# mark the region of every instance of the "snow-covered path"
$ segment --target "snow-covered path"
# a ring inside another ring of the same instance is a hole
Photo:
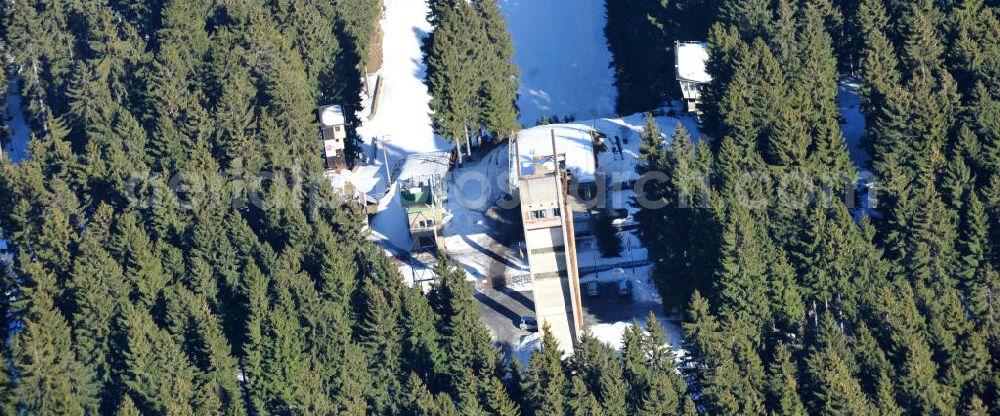
[[[11,141],[2,149],[5,156],[15,163],[18,163],[27,157],[27,151],[29,139],[31,135],[30,131],[25,121],[23,109],[21,105],[21,98],[19,94],[19,83],[16,79],[11,83],[12,87],[5,96],[6,102],[6,109],[8,120],[9,133],[11,134]]]
[[[861,106],[859,94],[860,80],[850,77],[845,77],[840,82],[837,99],[844,121],[840,127],[852,160],[859,170],[867,169],[871,159],[861,141],[865,133],[866,125],[864,115],[861,110]]]
[[[431,122],[429,102],[431,98],[424,82],[426,70],[421,49],[422,39],[433,30],[426,18],[429,10],[426,2],[418,0],[384,0],[385,10],[384,18],[380,23],[384,34],[382,46],[383,52],[383,66],[378,72],[382,79],[381,94],[376,115],[372,120],[368,119],[370,106],[361,112],[362,126],[356,130],[364,142],[363,149],[368,158],[372,155],[372,143],[374,138],[384,139],[390,165],[394,166],[410,154],[450,149],[448,143],[434,136]],[[387,240],[397,247],[405,248],[410,246],[405,213],[397,200],[395,189],[391,189],[379,205],[379,213],[372,219],[372,235],[379,240]],[[382,163],[381,145],[373,163]]]
[[[611,58],[603,31],[606,19],[604,1],[600,0],[500,0],[500,7],[507,20],[516,50],[513,61],[521,69],[521,85],[518,103],[521,112],[520,123],[529,127],[542,117],[556,115],[562,117],[573,115],[580,120],[613,116],[616,93],[613,71],[609,67]]]
[[[854,201],[849,201],[849,207],[854,208],[854,216],[859,221],[862,214],[871,217],[876,217],[880,215],[876,208],[877,193],[872,193],[869,186],[874,186],[875,179],[871,170],[872,159],[863,145],[862,140],[866,131],[866,121],[861,106],[859,94],[860,80],[853,77],[843,77],[840,81],[837,99],[844,122],[841,126],[841,131],[851,158],[858,172],[857,182],[860,187],[860,206],[855,206]]]

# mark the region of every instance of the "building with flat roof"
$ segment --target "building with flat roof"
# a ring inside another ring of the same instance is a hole
[[[675,41],[675,77],[680,84],[683,97],[687,105],[687,112],[699,112],[698,107],[701,101],[701,92],[704,85],[712,81],[711,75],[707,73],[708,51],[708,46],[706,42],[697,42]]]

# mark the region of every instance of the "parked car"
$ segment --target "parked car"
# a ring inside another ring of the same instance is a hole
[[[627,280],[619,280],[617,283],[618,291],[619,295],[625,297],[630,297],[632,292],[632,286],[631,281]]]
[[[592,281],[587,283],[587,292],[588,296],[593,297],[599,296],[599,287],[598,282],[594,281]]]
[[[522,316],[519,326],[520,329],[531,332],[538,332],[538,325],[537,321],[534,317],[528,316]]]

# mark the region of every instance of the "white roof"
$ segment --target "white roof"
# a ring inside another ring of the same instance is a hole
[[[551,156],[553,152],[552,145],[552,132],[555,131],[556,153],[565,154],[565,167],[575,177],[582,182],[593,181],[596,167],[593,150],[593,143],[590,132],[592,130],[589,125],[572,123],[570,124],[542,125],[520,131],[517,136],[518,144],[519,159],[522,169],[522,174],[527,173],[525,169],[530,170],[533,157]],[[516,177],[514,183],[516,187]]]
[[[329,106],[323,107],[319,110],[320,114],[320,122],[326,127],[345,124],[343,109],[340,105],[331,105]]]
[[[398,180],[418,179],[431,176],[444,176],[450,168],[450,152],[443,151],[437,152],[411,154],[405,159],[398,175]]]
[[[712,81],[712,77],[707,73],[706,66],[709,57],[706,42],[677,42],[675,46],[676,54],[676,61],[677,78],[680,80],[685,80],[702,83],[707,83]]]
[[[343,190],[347,183],[353,185],[358,192],[364,193],[370,196],[377,196],[385,193],[385,179],[383,167],[377,165],[356,166],[354,170],[349,170],[327,171],[326,175],[334,189]]]

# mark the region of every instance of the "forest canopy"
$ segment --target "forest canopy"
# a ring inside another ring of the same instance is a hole
[[[586,331],[567,357],[544,326],[539,349],[523,364],[495,345],[463,266],[443,255],[430,290],[407,286],[392,259],[365,235],[363,217],[344,206],[324,176],[315,113],[320,105],[341,104],[348,118],[348,151],[357,154],[363,77],[378,64],[380,0],[159,0],[155,1],[9,0],[0,3],[0,94],[17,82],[31,136],[29,157],[17,164],[0,157],[0,237],[7,246],[0,260],[0,320],[9,333],[0,351],[8,366],[0,375],[0,414],[226,414],[474,415],[873,414],[999,415],[1000,407],[1000,5],[994,0],[607,0],[606,34],[619,94],[618,113],[647,112],[636,173],[665,175],[641,188],[637,196],[666,208],[635,207],[634,216],[666,311],[683,315],[683,355],[677,356],[656,313],[627,326],[617,351]],[[423,44],[435,133],[459,147],[517,131],[519,70],[512,62],[514,47],[497,0],[430,0],[433,31]],[[697,140],[681,125],[667,138],[653,118],[675,91],[673,41],[707,40],[713,82],[704,88]],[[838,93],[856,84],[864,121],[862,148],[871,162],[853,160],[844,139]],[[806,203],[741,204],[792,199]],[[618,238],[609,217],[603,233]]]

